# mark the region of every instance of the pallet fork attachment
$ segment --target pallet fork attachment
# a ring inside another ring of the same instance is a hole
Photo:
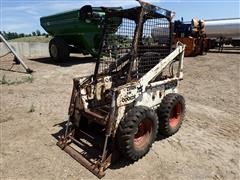
[[[75,140],[74,133],[75,135],[75,130],[68,132],[67,136],[61,138],[57,143],[58,146],[73,158],[82,165],[99,178],[103,178],[101,177],[105,176],[105,171],[118,157],[118,152],[115,150],[111,150],[111,152],[108,151],[110,150],[105,150],[103,153],[102,158],[100,157],[94,160],[93,161],[88,159],[80,152],[76,150],[77,149],[71,146],[74,142],[75,145],[78,145],[82,143],[76,139]],[[108,137],[106,135],[106,141]]]
[[[83,155],[87,153],[87,152],[82,153],[78,151],[73,147],[71,145],[73,144],[78,146],[82,146],[82,142],[84,144],[86,143],[76,138],[75,139],[76,129],[69,127],[71,126],[70,117],[70,115],[67,122],[67,123],[64,137],[61,137],[59,141],[57,143],[58,146],[68,154],[82,165],[99,178],[101,178],[106,175],[105,174],[105,170],[118,158],[118,151],[117,151],[115,146],[115,142],[111,142],[110,148],[108,148],[109,144],[109,138],[111,134],[113,118],[114,118],[115,108],[115,91],[113,94],[112,100],[113,99],[111,106],[111,112],[110,112],[106,126],[106,129],[104,141],[104,145],[102,149],[102,154],[96,158],[92,160],[88,159],[89,158]],[[92,135],[87,134],[87,132],[81,131],[82,134],[87,136],[89,137]],[[76,88],[73,88],[73,97],[75,96],[74,89]]]
[[[110,166],[112,159],[112,154],[110,154],[107,158],[103,159],[103,161],[100,159],[99,159],[94,162],[92,162],[84,157],[83,155],[72,147],[69,145],[73,142],[78,143],[78,142],[73,136],[74,132],[70,132],[67,136],[68,137],[61,138],[57,143],[58,146],[73,158],[86,168],[96,176],[101,179],[104,175],[105,177],[105,170]]]

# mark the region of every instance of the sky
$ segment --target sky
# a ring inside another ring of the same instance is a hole
[[[74,9],[78,9],[84,5],[88,4],[94,6],[121,6],[125,8],[133,7],[139,4],[134,0],[0,0],[0,31],[8,31],[22,33],[30,33],[38,29],[42,32],[45,32],[42,27],[41,28],[39,19],[40,17],[68,10]],[[181,19],[182,16],[185,21],[191,21],[192,18],[205,19],[237,18],[236,17],[240,18],[240,0],[145,0],[145,1],[161,7],[175,12],[176,14],[175,19]]]

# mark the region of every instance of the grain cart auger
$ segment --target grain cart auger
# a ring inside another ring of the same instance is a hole
[[[171,21],[173,16],[172,12],[141,1],[140,6],[128,9],[116,10],[102,7],[106,15],[103,34],[103,40],[100,48],[98,61],[96,63],[94,74],[88,77],[80,77],[73,80],[73,87],[69,111],[69,119],[66,126],[65,135],[57,143],[61,148],[93,173],[100,178],[105,175],[105,171],[113,161],[122,156],[131,161],[136,161],[141,158],[148,152],[158,133],[168,136],[173,135],[180,128],[184,113],[185,107],[184,99],[181,95],[177,94],[177,89],[179,82],[183,77],[183,62],[185,46],[177,42],[174,51],[172,48],[172,34]],[[151,34],[151,29],[158,27],[169,27],[169,31],[165,31],[170,37],[162,41],[153,41]],[[116,32],[114,23],[121,23]]]

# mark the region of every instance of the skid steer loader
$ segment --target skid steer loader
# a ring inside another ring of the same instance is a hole
[[[158,133],[166,136],[170,136],[177,132],[181,125],[185,108],[184,98],[178,93],[177,89],[180,81],[183,77],[183,62],[185,45],[178,43],[173,48],[172,43],[172,26],[171,21],[175,13],[138,0],[140,6],[128,9],[123,9],[119,10],[101,7],[105,13],[103,33],[103,39],[100,47],[98,59],[95,66],[95,70],[93,76],[74,78],[72,94],[69,109],[69,118],[66,124],[65,133],[56,144],[99,178],[105,176],[105,171],[111,164],[115,160],[123,156],[131,162],[136,161],[141,158],[149,151],[152,144],[155,140]],[[164,31],[159,37],[165,37],[154,41],[151,35],[151,30],[158,27],[164,28],[168,27],[168,31]]]

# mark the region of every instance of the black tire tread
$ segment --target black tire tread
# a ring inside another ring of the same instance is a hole
[[[136,161],[144,156],[149,150],[152,144],[155,140],[157,135],[158,127],[158,117],[155,111],[143,106],[137,106],[139,107],[135,107],[128,111],[128,112],[124,120],[121,121],[119,125],[117,134],[119,149],[122,154],[128,159],[134,161]],[[133,136],[136,129],[141,120],[145,118],[146,116],[151,118],[151,119],[156,122],[153,122],[152,137],[151,139],[148,147],[141,151],[135,151],[133,147]]]
[[[70,54],[68,45],[67,44],[64,40],[58,37],[54,37],[54,38],[50,40],[49,45],[49,51],[51,58],[55,61],[60,62],[68,59]],[[52,44],[55,44],[56,45],[58,50],[58,54],[56,58],[55,58],[51,55],[51,51],[50,49]]]
[[[185,112],[185,101],[183,96],[179,94],[175,93],[170,93],[165,96],[162,101],[159,108],[158,107],[157,112],[159,120],[159,134],[163,135],[167,137],[171,136],[177,132],[180,129]],[[169,124],[169,119],[172,109],[179,101],[182,105],[182,111],[180,123],[178,125],[175,129],[172,129]]]

